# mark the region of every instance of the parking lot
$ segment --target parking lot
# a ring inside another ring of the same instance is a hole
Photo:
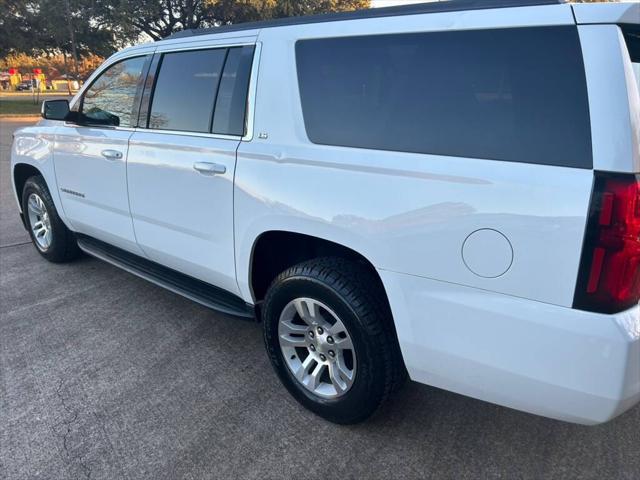
[[[260,325],[225,317],[90,257],[65,265],[53,265],[39,258],[19,220],[11,189],[9,152],[12,132],[30,121],[0,120],[0,479],[47,479],[282,478],[371,479],[404,478],[541,478],[640,479],[640,408],[635,408],[608,424],[595,427],[571,425],[515,411],[415,383],[408,384],[382,412],[365,424],[345,427],[327,423],[297,405],[279,383],[264,353]]]

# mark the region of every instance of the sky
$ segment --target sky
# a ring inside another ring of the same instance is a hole
[[[426,0],[372,0],[371,4],[373,8],[380,7],[403,5],[417,3],[422,3]],[[432,1],[434,0],[427,0]]]

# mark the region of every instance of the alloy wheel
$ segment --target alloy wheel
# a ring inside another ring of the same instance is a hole
[[[280,349],[287,366],[297,381],[308,390],[323,398],[337,398],[347,393],[353,384],[356,376],[356,354],[350,334],[344,324],[332,310],[321,302],[310,298],[296,298],[287,304],[281,313],[278,325],[278,333]]]
[[[28,210],[28,216],[30,227],[34,237],[36,244],[40,250],[45,251],[51,246],[52,240],[52,232],[49,214],[41,197],[35,193],[31,193],[28,198],[27,204]]]

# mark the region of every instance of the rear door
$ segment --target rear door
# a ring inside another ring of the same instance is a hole
[[[147,83],[145,95],[150,97],[143,128],[138,129],[130,139],[128,161],[128,180],[131,213],[138,245],[150,259],[186,274],[233,292],[238,291],[235,275],[233,233],[233,184],[237,148],[245,132],[245,116],[248,87],[254,51],[252,43],[231,46],[211,47],[182,51],[165,51],[157,54],[157,66]]]

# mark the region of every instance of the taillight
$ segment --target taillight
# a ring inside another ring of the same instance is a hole
[[[632,174],[618,174],[597,172],[591,202],[587,227],[574,303],[574,308],[606,313],[616,313],[634,306],[640,299],[640,176]]]

